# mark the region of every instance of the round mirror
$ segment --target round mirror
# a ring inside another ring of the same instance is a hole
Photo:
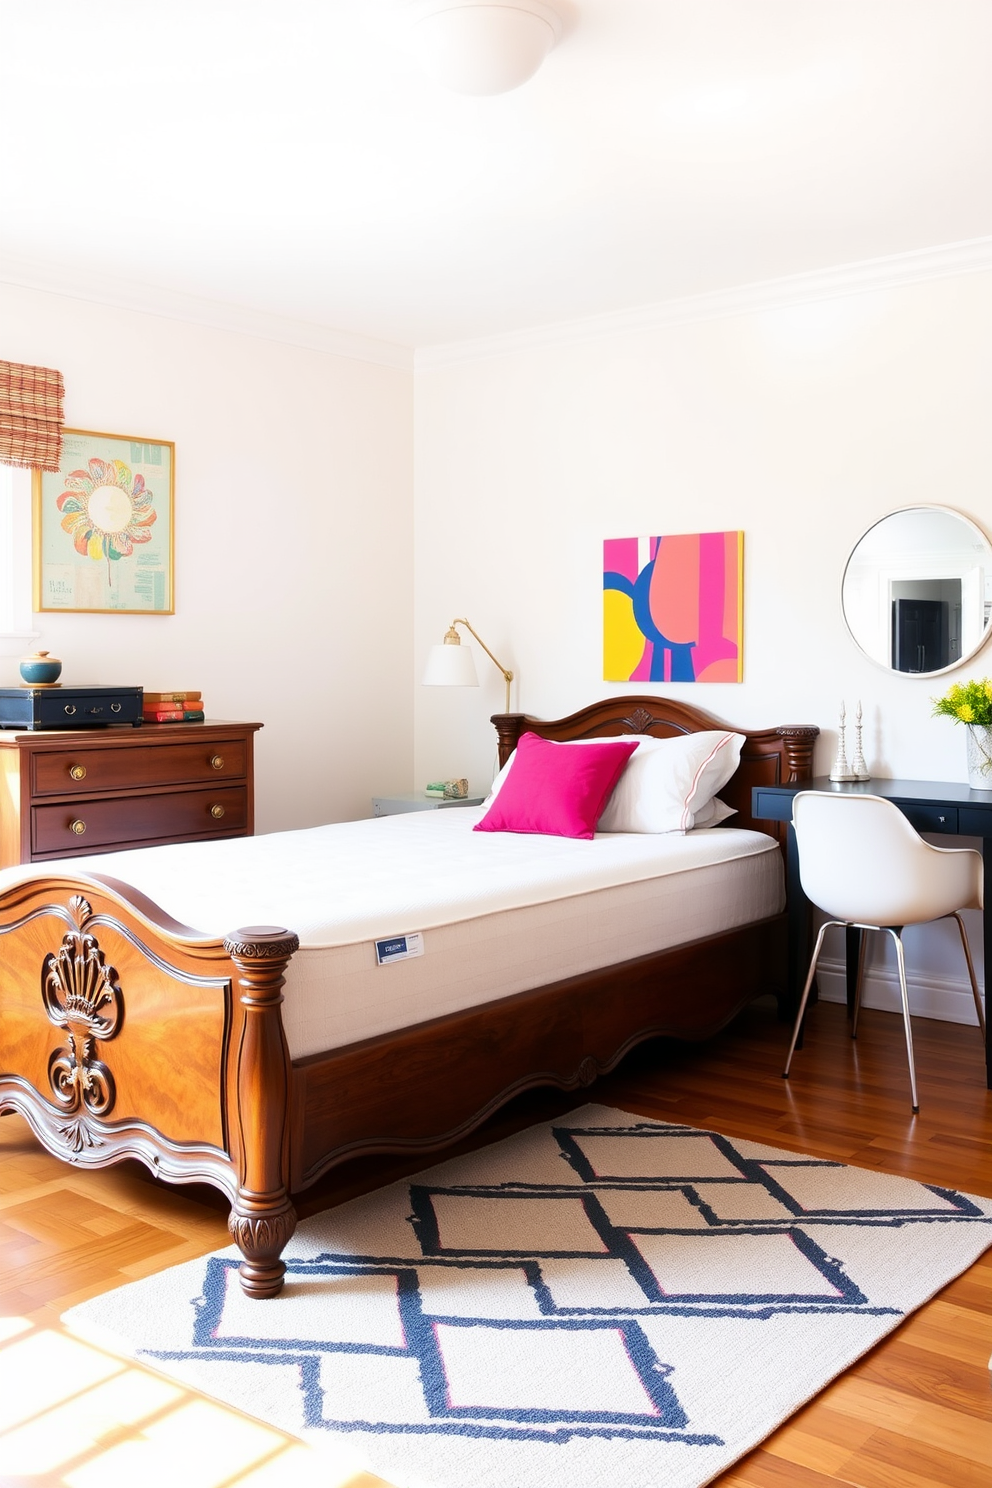
[[[874,523],[854,548],[846,566],[842,588],[843,614],[853,639],[871,660],[894,672],[930,676],[953,669],[975,654],[988,638],[992,605],[992,545],[972,520],[946,507],[912,507],[889,515]]]

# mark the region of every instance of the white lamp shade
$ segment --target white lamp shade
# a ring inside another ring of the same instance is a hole
[[[560,36],[561,22],[550,6],[537,0],[445,0],[423,0],[413,8],[412,44],[422,66],[438,82],[453,91],[473,95],[499,94],[517,87],[532,77]]]
[[[472,650],[466,645],[438,643],[432,646],[422,681],[424,685],[459,686],[479,686]]]

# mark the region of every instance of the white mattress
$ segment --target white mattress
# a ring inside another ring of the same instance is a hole
[[[176,919],[213,937],[252,924],[282,925],[300,935],[301,948],[289,965],[283,1013],[290,1053],[298,1058],[766,917],[784,908],[783,874],[778,846],[765,834],[724,827],[678,835],[598,834],[593,841],[471,831],[483,810],[464,808],[441,812],[415,813],[264,836],[114,853],[7,871],[0,881],[58,871],[105,874],[138,888]],[[374,939],[424,931],[424,956],[380,966],[375,962]]]

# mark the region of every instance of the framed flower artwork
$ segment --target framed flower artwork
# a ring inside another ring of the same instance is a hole
[[[78,430],[64,429],[59,472],[33,472],[34,609],[39,612],[52,611],[171,615],[174,611],[174,443]]]

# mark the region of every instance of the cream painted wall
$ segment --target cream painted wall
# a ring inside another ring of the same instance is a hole
[[[234,333],[0,284],[0,357],[60,368],[66,377],[66,420],[70,426],[173,440],[176,445],[176,614],[171,617],[43,614],[34,618],[44,647],[63,658],[63,681],[140,684],[149,689],[200,686],[213,717],[260,720],[266,725],[257,738],[256,828],[262,832],[369,814],[371,794],[409,781],[412,740],[412,373]],[[0,659],[0,682],[17,682],[16,659]]]
[[[601,681],[601,542],[607,536],[744,528],[745,536],[745,679],[741,685],[655,687],[750,728],[791,722],[820,724],[819,772],[832,762],[839,700],[864,700],[867,763],[878,774],[963,781],[964,735],[948,721],[930,718],[930,697],[945,683],[890,676],[863,657],[847,634],[838,601],[844,562],[855,541],[877,517],[907,504],[934,502],[958,507],[992,534],[992,274],[976,273],[796,306],[432,366],[418,373],[416,397],[416,666],[454,615],[467,615],[499,658],[517,673],[512,707],[552,717],[624,688]],[[416,779],[465,773],[482,785],[490,779],[495,749],[487,716],[502,709],[502,683],[494,667],[479,655],[480,690],[416,689]],[[940,928],[916,934],[909,955],[932,984],[946,982],[953,1016],[961,989],[953,944]],[[992,672],[988,648],[956,676]]]
[[[421,689],[418,681],[428,649],[455,615],[466,615],[516,676],[512,706],[553,717],[621,688],[601,680],[601,539],[609,535],[744,527],[746,535],[745,683],[665,689],[745,727],[812,721],[824,728],[818,768],[830,767],[839,698],[865,702],[867,760],[876,773],[964,780],[962,733],[929,713],[934,684],[885,675],[856,651],[839,612],[840,575],[851,544],[881,514],[906,504],[934,501],[958,507],[992,532],[990,401],[992,274],[977,273],[810,304],[435,366],[413,378],[401,371],[228,332],[0,285],[0,356],[58,366],[66,373],[68,423],[177,441],[177,615],[170,617],[40,615],[41,643],[64,658],[66,680],[202,686],[214,716],[258,717],[258,830],[266,831],[367,814],[370,795],[457,773],[485,787],[496,763],[489,713],[503,709],[503,681],[479,652],[480,690]],[[911,948],[920,1006],[951,1017],[966,1004],[953,942],[937,928]],[[992,671],[988,650],[959,675]],[[875,982],[879,1001],[892,995],[884,967]],[[16,662],[0,659],[0,680],[16,681]],[[313,451],[298,438],[302,425],[314,429]]]

